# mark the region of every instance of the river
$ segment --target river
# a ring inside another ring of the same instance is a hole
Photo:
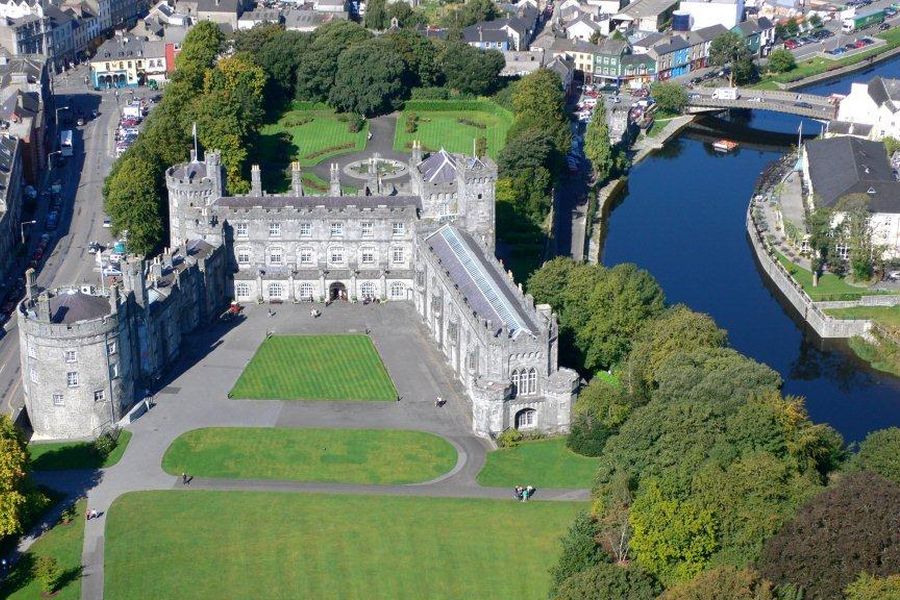
[[[627,191],[612,209],[601,259],[606,266],[631,261],[650,271],[663,287],[669,304],[684,303],[693,309],[710,314],[728,334],[731,345],[739,351],[776,369],[784,379],[784,393],[804,396],[812,420],[830,423],[849,441],[859,441],[871,430],[900,425],[900,379],[875,371],[856,357],[844,341],[823,341],[805,325],[796,312],[780,296],[757,267],[743,223],[754,182],[765,166],[785,152],[776,146],[797,135],[800,118],[760,111],[739,117],[752,128],[783,134],[779,136],[759,135],[757,144],[742,144],[739,150],[726,156],[713,151],[699,131],[688,129],[631,170]],[[818,93],[848,93],[852,81],[867,81],[876,75],[900,78],[900,59],[894,59],[872,69],[810,87],[807,91]],[[820,132],[821,124],[804,119],[803,133]]]

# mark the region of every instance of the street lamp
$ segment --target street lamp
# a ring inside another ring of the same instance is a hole
[[[37,220],[33,220],[31,221],[22,222],[20,225],[21,238],[21,242],[24,247],[25,244],[25,240],[24,229],[25,225],[32,225],[37,223]]]
[[[68,110],[69,106],[67,104],[66,106],[58,107],[55,110],[55,122],[58,130],[59,125],[59,121],[58,114],[60,110]]]

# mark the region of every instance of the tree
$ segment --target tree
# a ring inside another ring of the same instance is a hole
[[[896,574],[882,578],[874,577],[866,573],[861,573],[857,579],[846,588],[845,592],[846,600],[900,600],[900,574]]]
[[[294,31],[285,31],[279,28],[275,34],[265,38],[257,51],[248,53],[257,64],[263,68],[267,76],[267,91],[265,95],[267,101],[275,101],[283,105],[293,97],[296,84],[296,72],[299,59],[306,51],[312,40],[311,34]],[[249,31],[254,31],[257,27]]]
[[[851,469],[856,470],[865,470],[872,471],[900,485],[900,428],[895,427],[870,432],[860,445],[858,451],[854,456],[851,462]]]
[[[329,103],[339,110],[370,116],[387,113],[397,109],[408,95],[412,76],[405,61],[394,49],[389,40],[373,39],[355,45],[343,53],[338,62],[338,69],[333,86],[329,94]]]
[[[346,21],[334,21],[317,29],[305,51],[298,59],[296,67],[296,98],[300,100],[317,101],[326,101],[333,85],[338,67],[338,60],[341,53],[357,43],[370,39],[373,35],[357,23]]]
[[[436,86],[442,81],[442,75],[438,63],[437,48],[433,42],[413,30],[403,30],[392,32],[384,37],[392,43],[394,48],[406,62],[410,70],[415,76],[414,86]],[[409,5],[404,2],[395,2],[391,7],[404,7],[409,9]]]
[[[900,486],[871,472],[849,474],[802,506],[795,517],[766,543],[759,564],[760,571],[775,583],[791,583],[804,588],[807,600],[838,598],[843,590],[862,572],[877,576],[886,576],[900,572],[900,540],[896,537],[900,527]]]
[[[556,150],[560,155],[564,155],[569,151],[571,144],[571,132],[565,107],[565,97],[559,75],[549,69],[541,68],[529,74],[519,81],[513,93],[513,111],[517,117],[508,135],[508,139],[514,139],[528,130],[537,129],[546,133],[553,139]]]
[[[610,140],[606,112],[603,106],[598,105],[595,110],[586,129],[584,140],[584,151],[585,155],[591,163],[595,181],[604,181],[612,174],[615,162],[614,152]]]
[[[784,24],[778,22],[775,26],[775,37],[780,40],[783,40],[787,38],[787,30]]]
[[[770,71],[777,73],[782,73],[790,71],[796,67],[796,62],[793,53],[784,48],[779,48],[772,51],[768,58],[768,67]]]
[[[566,534],[561,539],[562,550],[556,565],[550,569],[551,581],[550,596],[552,597],[561,583],[573,575],[586,570],[595,565],[608,560],[597,540],[599,531],[596,521],[587,513],[581,512],[576,517]]]
[[[787,21],[785,26],[787,32],[789,36],[796,36],[799,32],[800,28],[799,27],[799,23],[795,19],[791,19]]]
[[[674,586],[670,588],[660,596],[658,600],[777,600],[772,583],[764,579],[754,570],[749,568],[739,569],[729,566],[722,566],[702,573],[690,580]]]
[[[6,415],[0,415],[0,537],[21,532],[22,518],[26,507],[27,495],[25,491],[28,468],[28,454],[24,437],[22,433]]]
[[[458,31],[480,22],[494,20],[500,15],[496,5],[490,0],[467,0],[464,5],[451,11],[442,19],[442,24],[446,27]]]
[[[608,383],[599,377],[595,377],[588,386],[581,390],[575,409],[576,415],[567,439],[567,446],[573,451],[586,456],[600,456],[606,441],[623,424],[635,407],[643,404],[642,400],[630,394],[624,387]]]
[[[366,5],[365,24],[366,28],[380,31],[386,29],[389,24],[385,3],[385,0],[368,0]]]
[[[54,557],[46,555],[40,555],[37,559],[34,565],[34,576],[39,581],[41,589],[44,595],[50,595],[56,591],[59,585],[62,574],[58,561]]]
[[[818,28],[822,26],[822,20],[820,16],[816,13],[812,13],[808,19],[808,23],[814,28]]]
[[[441,69],[448,86],[463,94],[480,95],[487,95],[496,87],[499,77],[499,73],[505,65],[503,54],[496,50],[481,50],[460,42],[450,42],[445,44],[440,59]]]
[[[112,220],[112,230],[115,235],[124,235],[127,230],[127,243],[129,251],[140,255],[149,255],[158,247],[164,235],[162,207],[162,203],[157,185],[158,169],[154,164],[141,155],[133,148],[117,161],[118,169],[106,180],[104,209]]]
[[[854,280],[865,281],[871,279],[874,273],[874,262],[877,252],[872,239],[872,231],[870,222],[869,201],[867,194],[852,194],[840,199],[835,208],[835,212],[841,216],[840,222],[837,228],[837,238],[849,248],[849,262]]]
[[[660,591],[660,585],[649,575],[636,566],[630,566],[602,563],[574,575],[563,583],[553,600],[654,600]]]
[[[808,242],[811,255],[811,268],[813,276],[813,287],[817,286],[819,277],[824,267],[831,259],[832,254],[833,240],[831,224],[833,217],[831,210],[826,207],[818,207],[807,215],[807,228],[809,232]]]
[[[687,93],[681,84],[673,82],[657,82],[651,85],[651,94],[657,105],[659,110],[671,114],[680,114],[684,109],[688,101]]]
[[[389,25],[395,18],[400,28],[412,28],[421,25],[426,25],[428,21],[426,16],[422,12],[415,10],[406,2],[396,2],[387,7],[387,18]]]
[[[185,70],[197,71],[201,77],[203,70],[210,68],[214,65],[224,42],[224,36],[216,24],[209,21],[199,21],[186,35],[176,60],[176,71]]]
[[[555,163],[556,151],[548,133],[533,128],[517,138],[510,140],[498,155],[498,166],[501,177],[498,181],[496,192],[498,202],[508,203],[519,216],[538,226],[542,224],[551,207],[552,172],[550,166]]]
[[[751,61],[749,50],[743,38],[736,32],[731,31],[721,34],[714,38],[710,45],[709,52],[709,64],[717,66],[731,65],[732,69],[730,77],[730,85],[734,86],[735,80],[735,71],[740,62]]]
[[[549,304],[558,315],[562,312],[564,304],[565,290],[570,274],[577,264],[569,257],[558,257],[544,263],[541,268],[534,272],[528,280],[526,286],[527,291],[534,297],[536,304]],[[503,158],[506,148],[499,154]]]

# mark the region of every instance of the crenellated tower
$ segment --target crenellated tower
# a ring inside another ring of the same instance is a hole
[[[196,153],[192,151],[190,162],[170,167],[166,172],[166,183],[168,194],[170,225],[170,240],[172,245],[181,245],[187,240],[203,240],[215,246],[222,243],[222,228],[215,213],[211,209],[211,205],[225,193],[223,167],[222,169],[220,151],[208,151],[203,161],[199,160]]]

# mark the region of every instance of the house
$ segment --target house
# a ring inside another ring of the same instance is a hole
[[[167,44],[159,42],[148,42],[142,38],[126,34],[118,34],[100,47],[90,63],[90,81],[95,90],[114,88],[135,87],[145,85],[151,81],[165,81],[166,74],[169,70],[167,60]]]
[[[251,29],[255,26],[263,23],[282,24],[284,20],[281,10],[269,8],[256,8],[256,9],[243,13],[238,20],[237,27],[240,30],[246,30]]]
[[[310,32],[314,31],[319,27],[335,20],[348,20],[348,12],[321,12],[313,10],[292,7],[283,10],[284,25],[287,30],[306,32]]]
[[[51,99],[49,70],[47,60],[41,56],[13,57],[2,54],[0,58],[0,120],[6,133],[19,139],[21,143],[22,164],[23,176],[29,184],[37,185],[41,173],[46,166],[47,146],[46,141],[47,105]]]
[[[177,10],[197,20],[207,20],[227,27],[234,31],[238,26],[238,20],[243,13],[245,8],[243,0],[178,0],[176,6]]]
[[[859,135],[861,125],[870,127],[865,136],[875,140],[880,140],[886,137],[900,138],[900,79],[891,79],[876,77],[866,83],[852,83],[850,92],[840,103],[836,121],[855,125]],[[841,126],[833,123],[829,131],[840,131]]]
[[[587,15],[581,14],[578,18],[571,22],[566,24],[565,29],[567,38],[572,39],[576,39],[586,41],[591,41],[597,36],[602,34],[600,25],[591,20]]]
[[[315,0],[313,4],[313,9],[320,12],[330,12],[334,13],[347,12],[347,4],[345,0]]]
[[[655,61],[657,78],[663,80],[684,75],[690,72],[707,66],[709,53],[709,47],[713,39],[728,31],[720,25],[713,26],[694,31],[675,31],[651,34],[638,41],[634,42],[633,49],[635,53],[648,55]]]
[[[154,21],[162,25],[169,26],[178,26],[183,27],[192,25],[192,20],[188,13],[182,10],[182,7],[178,5],[174,6],[169,4],[167,0],[163,0],[150,9],[143,21]]]
[[[601,41],[597,46],[597,51],[594,55],[595,62],[594,67],[594,79],[619,85],[624,76],[622,58],[631,52],[628,42],[624,40],[617,40],[608,38]]]
[[[737,33],[744,38],[751,53],[757,57],[767,55],[768,49],[774,44],[775,38],[775,24],[765,17],[758,17],[749,19],[731,28],[732,31]]]
[[[534,50],[518,51],[511,50],[503,52],[505,63],[504,67],[499,74],[506,77],[523,76],[535,71],[543,66],[544,52],[540,50]]]
[[[640,88],[651,83],[657,79],[657,68],[655,60],[650,56],[646,54],[625,54],[621,59],[621,83],[631,88]]]
[[[533,31],[527,27],[526,23],[517,18],[507,18],[490,21],[483,21],[465,28],[462,32],[463,39],[468,45],[482,49],[495,49],[503,51],[512,50],[518,51],[527,50]]]
[[[20,242],[21,234],[22,192],[22,161],[20,143],[17,137],[4,133],[0,137],[0,282],[7,282],[11,280],[17,259],[16,248]]]
[[[660,31],[669,20],[679,0],[635,0],[611,18],[614,27],[626,29],[636,29],[642,31]]]
[[[564,56],[556,56],[547,63],[546,68],[558,74],[561,80],[563,90],[567,95],[571,93],[573,89],[575,65],[573,60]]]
[[[681,0],[679,7],[679,14],[686,13],[690,16],[691,30],[700,29],[714,25],[721,25],[728,29],[736,27],[744,18],[744,0]]]
[[[852,195],[867,198],[873,245],[884,247],[883,258],[888,259],[900,258],[900,181],[896,180],[883,143],[851,137],[835,137],[827,139],[813,140],[806,143],[801,157],[804,181],[809,191],[807,201],[810,209],[821,207],[839,208],[842,200]],[[834,221],[839,224],[845,216],[838,210]],[[846,259],[848,249],[839,247],[838,252]]]
[[[584,80],[589,82],[593,80],[595,64],[595,57],[599,49],[598,45],[580,40],[573,40],[557,38],[554,42],[549,51],[550,55],[554,57],[565,57],[571,59],[574,65],[576,71],[580,71],[583,74]]]

